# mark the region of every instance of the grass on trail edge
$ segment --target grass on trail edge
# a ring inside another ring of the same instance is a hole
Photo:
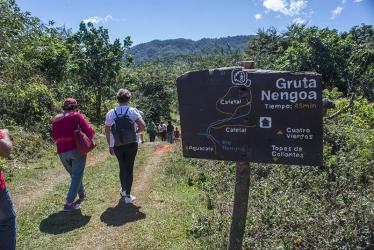
[[[211,249],[204,242],[193,237],[190,233],[195,216],[195,214],[208,213],[206,207],[201,199],[201,195],[197,188],[189,186],[187,182],[188,173],[195,171],[195,167],[183,164],[180,160],[180,155],[173,152],[164,156],[163,161],[165,164],[154,181],[154,187],[150,195],[147,204],[142,208],[147,217],[138,227],[134,229],[137,233],[127,235],[119,245],[123,249]]]

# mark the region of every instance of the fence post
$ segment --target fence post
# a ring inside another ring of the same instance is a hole
[[[247,162],[237,162],[236,167],[236,180],[234,197],[234,201],[230,234],[229,242],[227,250],[237,250],[242,249],[243,238],[245,231],[246,219],[247,215],[248,203],[250,180],[250,164]],[[243,61],[238,64],[246,69],[252,69],[256,66],[254,61]]]

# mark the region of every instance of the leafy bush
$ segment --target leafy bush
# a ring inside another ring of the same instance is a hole
[[[37,79],[29,83],[23,83],[19,81],[0,84],[0,111],[2,123],[8,122],[21,125],[24,127],[34,131],[42,132],[45,138],[49,135],[48,134],[51,118],[53,117],[54,101],[53,97],[47,86],[42,83]],[[5,126],[10,124],[1,124]]]

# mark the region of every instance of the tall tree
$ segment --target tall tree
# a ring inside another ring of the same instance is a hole
[[[81,21],[79,31],[70,38],[71,43],[72,61],[71,69],[84,88],[87,90],[92,91],[94,97],[94,101],[96,120],[100,120],[102,116],[101,109],[103,99],[111,93],[110,89],[118,80],[119,73],[121,68],[124,64],[124,57],[126,51],[132,43],[130,37],[126,37],[122,45],[119,39],[117,39],[111,44],[107,30],[101,26],[97,28],[91,23],[86,24]],[[128,57],[125,61],[130,62],[132,58]],[[89,99],[85,99],[86,101],[90,101]]]

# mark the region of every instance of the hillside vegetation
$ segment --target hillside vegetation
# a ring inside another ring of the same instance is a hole
[[[150,61],[169,61],[174,59],[179,56],[194,54],[214,55],[225,54],[229,54],[238,51],[243,52],[248,42],[254,36],[231,36],[233,37],[213,38],[206,38],[196,41],[180,38],[181,39],[158,40],[154,40],[150,42],[144,43],[131,47],[127,52],[133,56],[135,62]]]
[[[11,189],[17,189],[16,183],[28,183],[29,176],[37,176],[56,166],[50,134],[51,118],[61,111],[62,101],[67,97],[78,98],[79,108],[100,134],[105,113],[116,104],[115,93],[120,88],[128,88],[133,94],[132,104],[144,112],[146,122],[164,120],[178,116],[175,81],[178,76],[189,71],[238,65],[239,60],[255,60],[258,68],[294,71],[310,71],[322,74],[324,96],[336,104],[335,108],[328,110],[324,118],[324,167],[310,167],[252,164],[250,197],[244,245],[246,249],[374,249],[374,171],[374,26],[363,24],[341,33],[333,29],[292,25],[282,34],[272,28],[261,30],[253,37],[241,36],[233,39],[246,44],[243,52],[229,39],[204,39],[197,45],[188,40],[180,39],[175,43],[171,41],[155,41],[151,43],[155,49],[147,49],[138,45],[130,49],[132,42],[130,36],[110,41],[107,28],[81,23],[76,32],[54,26],[53,22],[46,24],[19,8],[14,0],[0,0],[0,128],[8,128],[15,146],[11,160],[0,160],[0,168],[4,169]],[[178,146],[173,154],[169,151],[155,192],[163,196],[147,208],[153,220],[140,229],[144,238],[142,247],[152,249],[172,248],[187,249],[190,243],[201,249],[225,249],[231,216],[235,170],[233,163],[225,162],[184,159]],[[21,212],[20,230],[26,235],[20,242],[25,249],[29,246],[47,245],[54,240],[37,229],[38,215],[46,216],[62,206],[61,182],[43,200],[42,206],[37,205]],[[97,214],[108,204],[103,203],[97,208],[92,201],[87,211]],[[172,234],[159,235],[157,225],[164,226],[160,232],[175,231],[177,246],[173,246]],[[83,229],[67,233],[83,241]],[[147,159],[150,146],[140,150],[141,159]],[[111,171],[111,179],[117,178],[109,161],[103,168]],[[100,193],[93,201],[104,202],[107,193]],[[91,169],[87,175],[93,182],[97,182]],[[157,62],[136,62],[145,59],[157,58]],[[110,197],[117,197],[114,186],[110,190]],[[33,242],[35,234],[46,241]],[[167,213],[169,204],[174,210]],[[104,176],[104,170],[100,170],[100,177]],[[96,226],[87,222],[90,229]],[[156,245],[161,241],[168,245]],[[63,236],[58,242],[64,244]],[[162,53],[158,47],[165,47]],[[165,200],[165,206],[158,200]],[[107,235],[97,235],[103,239]],[[102,148],[106,145],[100,140]],[[105,180],[107,186],[111,180]],[[69,240],[69,246],[75,243]]]

